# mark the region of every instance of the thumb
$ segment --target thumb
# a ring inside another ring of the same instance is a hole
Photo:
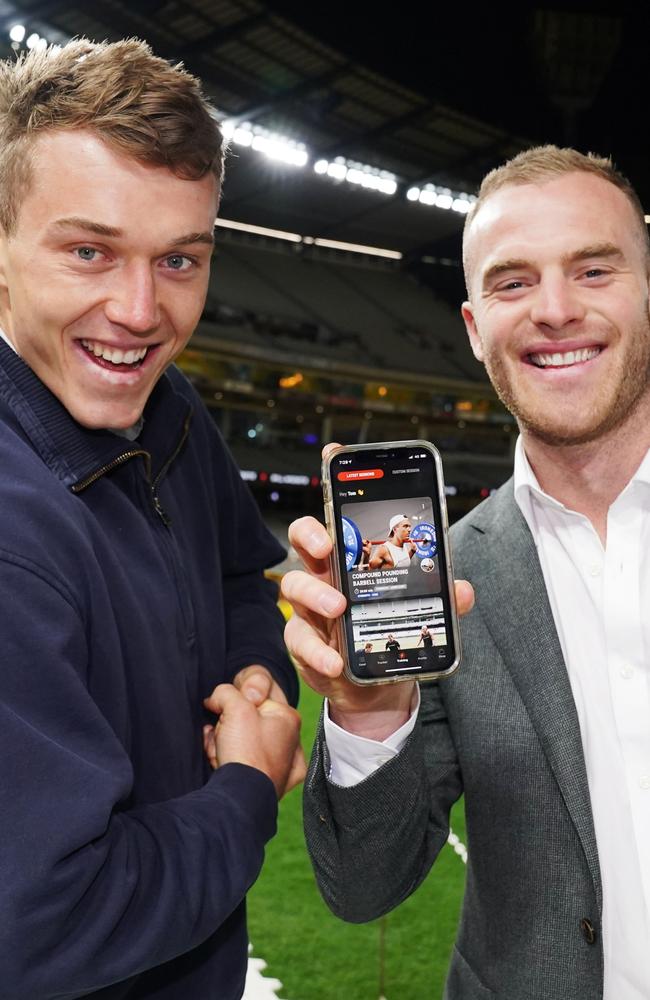
[[[238,672],[234,680],[234,684],[244,698],[256,705],[260,705],[270,697],[273,680],[271,674],[265,667],[253,665]]]

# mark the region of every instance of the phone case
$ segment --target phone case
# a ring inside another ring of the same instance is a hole
[[[434,459],[438,489],[437,493],[442,531],[440,550],[444,557],[447,575],[450,615],[449,626],[453,636],[455,655],[454,661],[446,670],[426,672],[414,671],[390,677],[359,678],[350,668],[350,653],[344,619],[348,612],[337,622],[337,634],[339,649],[344,660],[344,673],[351,682],[359,686],[398,683],[409,680],[426,681],[436,681],[448,677],[457,670],[461,660],[460,633],[456,608],[453,570],[449,539],[449,533],[442,464],[439,452],[431,442],[415,439],[409,440],[339,446],[328,453],[322,463],[322,477],[325,520],[327,529],[334,547],[329,559],[333,586],[344,593],[340,569],[337,535],[332,490],[331,463],[334,458],[343,454],[376,449],[387,450],[400,448],[411,449],[423,448],[430,451]]]

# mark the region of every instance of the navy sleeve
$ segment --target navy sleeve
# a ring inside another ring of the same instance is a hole
[[[227,638],[227,673],[232,677],[243,667],[258,663],[268,668],[285,692],[290,704],[297,705],[298,687],[296,674],[287,653],[283,638],[284,620],[277,606],[277,586],[263,575],[263,571],[284,559],[286,553],[264,524],[251,491],[242,480],[238,468],[223,444],[223,464],[218,487],[230,512],[229,522],[233,529],[220,535]]]
[[[299,688],[296,673],[287,653],[283,638],[284,621],[277,605],[277,586],[271,581],[264,578],[264,571],[284,560],[286,551],[266,527],[250,489],[242,480],[239,469],[212,418],[193,387],[179,370],[173,367],[167,373],[174,387],[193,407],[192,433],[196,441],[197,453],[204,457],[209,456],[212,462],[212,481],[219,525],[219,547],[222,573],[223,601],[227,641],[226,678],[232,680],[239,670],[252,664],[265,665],[283,689],[291,705],[297,705]]]
[[[236,763],[219,769],[202,788],[169,801],[129,809],[133,776],[127,752],[91,697],[86,682],[88,651],[82,619],[63,580],[52,579],[36,566],[6,553],[0,553],[0,761],[0,885],[0,996],[40,1000],[83,995],[166,962],[204,942],[236,908],[259,873],[266,841],[274,834],[277,805],[272,784],[260,771]]]

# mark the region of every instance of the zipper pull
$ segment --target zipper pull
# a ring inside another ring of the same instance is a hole
[[[166,527],[169,527],[171,524],[171,520],[163,509],[159,499],[152,487],[152,499],[154,508],[156,512],[159,516]]]

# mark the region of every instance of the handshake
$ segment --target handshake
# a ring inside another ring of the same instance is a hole
[[[213,769],[232,763],[242,763],[256,768],[266,774],[274,784],[278,799],[304,779],[306,768],[304,756],[300,743],[300,715],[288,704],[284,693],[264,666],[252,665],[239,671],[232,684],[225,683],[218,686],[204,702],[205,708],[219,717],[215,725],[205,725],[203,729],[204,750]]]

